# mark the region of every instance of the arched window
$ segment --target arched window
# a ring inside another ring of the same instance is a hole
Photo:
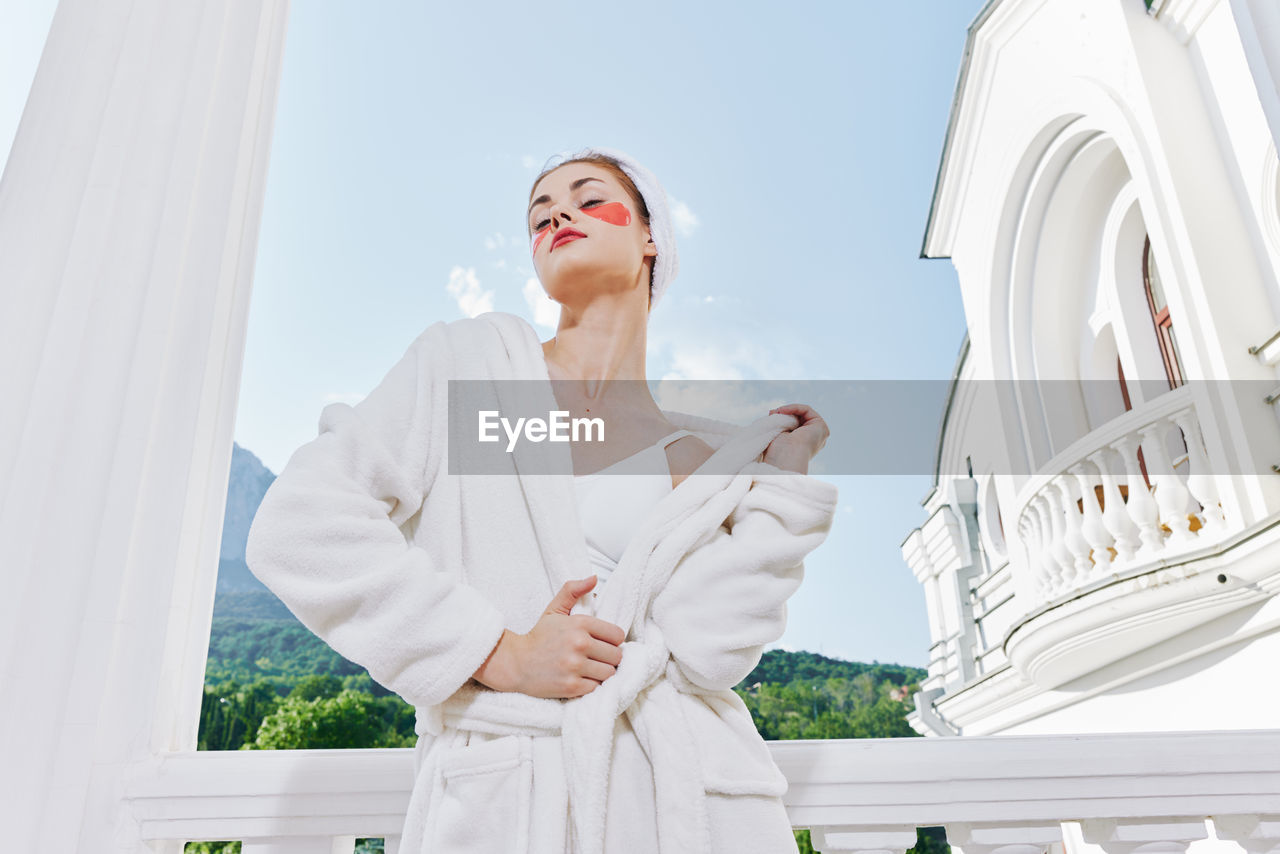
[[[1151,238],[1147,235],[1143,252],[1143,279],[1148,303],[1169,385],[1171,389],[1182,385],[1184,381],[1182,368],[1169,310],[1161,280],[1152,249]]]

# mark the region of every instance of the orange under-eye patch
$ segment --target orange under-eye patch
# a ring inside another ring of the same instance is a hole
[[[590,208],[582,207],[582,212],[614,225],[621,226],[629,225],[631,221],[631,214],[625,205],[619,202],[614,202]],[[549,223],[533,235],[532,250],[535,255],[541,243],[552,230]]]
[[[550,224],[546,225],[533,236],[532,251],[536,254],[538,247],[542,241],[550,232]]]
[[[591,216],[614,225],[625,226],[631,222],[631,212],[619,201],[589,208],[585,207],[581,211]]]

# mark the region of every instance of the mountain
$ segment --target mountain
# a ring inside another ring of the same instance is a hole
[[[216,591],[221,592],[266,592],[266,588],[249,570],[244,559],[248,532],[256,511],[275,476],[253,453],[233,442],[233,449],[224,514],[224,519]]]

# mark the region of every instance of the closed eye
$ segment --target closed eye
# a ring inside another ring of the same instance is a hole
[[[534,233],[535,233],[543,229],[549,221],[549,219],[543,219],[536,223],[533,228]],[[604,204],[603,200],[593,199],[583,203],[581,207],[585,208],[589,205],[596,204]]]

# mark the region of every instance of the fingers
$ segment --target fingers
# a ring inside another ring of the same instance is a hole
[[[616,666],[602,662],[593,660],[587,660],[583,666],[580,675],[584,678],[590,679],[596,682],[603,682],[614,675],[616,672]]]
[[[585,595],[596,583],[598,577],[593,575],[585,578],[572,580],[565,582],[544,610],[544,614],[551,613],[569,614],[579,598]]]
[[[799,422],[795,429],[813,424],[819,424],[826,428],[825,422],[816,410],[806,404],[788,404],[770,410],[770,414],[779,413],[791,414],[797,418]]]
[[[583,696],[593,691],[602,684],[602,680],[598,680],[586,678],[579,678],[573,692],[565,695],[563,699],[571,699]]]
[[[588,645],[586,652],[589,661],[599,662],[607,665],[615,669],[619,666],[622,659],[622,652],[620,646],[600,640],[592,639]]]
[[[615,674],[622,659],[622,652],[620,645],[625,638],[620,628],[613,624],[588,617],[602,628],[595,629],[609,636],[619,638],[616,643],[611,640],[604,640],[592,637],[584,649],[585,657],[579,668],[579,676],[588,681],[580,686],[583,693],[588,693]]]
[[[623,656],[621,645],[627,637],[620,626],[591,616],[548,613],[542,617],[530,632],[533,669],[537,674],[526,693],[541,696],[565,698],[586,694],[615,674]]]
[[[625,641],[626,637],[624,630],[615,624],[587,615],[575,615],[585,622],[586,628],[591,636],[600,640],[616,646],[620,645]]]
[[[802,425],[815,418],[820,418],[815,410],[810,406],[803,404],[787,404],[770,410],[770,414],[781,413],[791,414],[797,417]]]

